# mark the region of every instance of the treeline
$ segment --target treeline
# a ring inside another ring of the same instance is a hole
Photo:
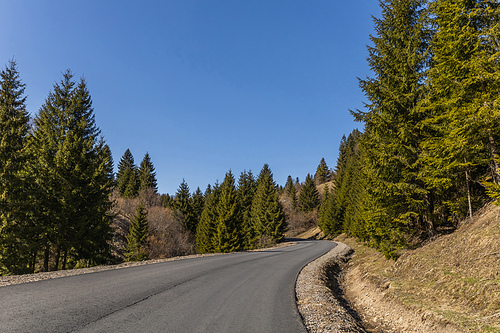
[[[221,184],[208,185],[206,191],[202,194],[199,188],[191,196],[186,181],[182,182],[174,198],[163,196],[164,205],[171,207],[181,213],[184,227],[194,235],[197,253],[224,252],[253,249],[283,241],[286,224],[283,208],[279,200],[277,186],[274,181],[271,169],[266,163],[257,178],[249,171],[242,172],[237,183],[231,171],[226,173],[224,180]]]
[[[353,235],[379,249],[389,257],[396,257],[398,248],[417,244],[439,233],[452,230],[462,218],[469,216],[492,197],[498,198],[500,193],[497,143],[500,132],[500,11],[498,1],[406,0],[384,0],[380,2],[382,18],[374,19],[376,35],[371,37],[368,60],[373,76],[358,81],[367,98],[366,111],[351,111],[356,120],[365,124],[363,133],[356,130],[341,142],[336,171],[335,186],[326,192],[319,224],[325,233],[334,235],[343,232]]]
[[[120,159],[115,181],[111,151],[105,143],[95,122],[91,97],[84,79],[76,81],[69,70],[64,73],[61,81],[56,83],[36,116],[31,120],[26,110],[25,86],[20,79],[16,63],[12,60],[1,73],[0,94],[0,274],[20,274],[113,263],[122,260],[141,260],[153,257],[158,258],[200,252],[227,252],[262,247],[282,241],[286,227],[284,211],[279,199],[279,187],[275,184],[271,170],[266,163],[256,180],[251,172],[242,172],[237,185],[230,170],[221,184],[209,185],[204,193],[198,188],[192,195],[186,182],[182,182],[175,196],[158,195],[155,169],[148,152],[137,167],[129,149]]]
[[[110,224],[112,217],[109,213],[111,206],[110,196],[113,183],[113,163],[110,150],[105,143],[95,122],[91,97],[84,79],[75,81],[70,70],[65,72],[60,82],[55,84],[38,113],[31,122],[26,109],[25,85],[21,82],[15,61],[11,61],[1,73],[0,84],[0,274],[32,273],[40,263],[43,271],[63,269],[80,265],[107,263],[110,259],[109,242],[111,235]]]

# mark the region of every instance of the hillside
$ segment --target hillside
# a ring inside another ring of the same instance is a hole
[[[336,239],[351,246],[355,252],[344,273],[344,286],[347,297],[361,315],[370,320],[375,332],[425,332],[457,332],[457,327],[466,332],[500,332],[500,207],[488,205],[475,214],[474,220],[465,220],[455,233],[440,237],[417,249],[407,251],[396,261],[388,260],[380,253],[342,235]]]

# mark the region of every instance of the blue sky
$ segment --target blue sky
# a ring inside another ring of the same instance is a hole
[[[341,136],[362,125],[353,121],[348,109],[362,108],[365,99],[356,78],[369,76],[366,46],[373,31],[372,15],[381,16],[377,0],[344,1],[332,0],[247,0],[93,1],[16,0],[3,2],[0,26],[0,63],[2,67],[14,57],[26,88],[28,111],[34,116],[66,69],[71,69],[77,78],[85,76],[92,97],[97,123],[111,149],[116,165],[127,148],[131,150],[137,165],[148,151],[156,170],[160,193],[174,194],[184,177],[192,192],[222,179],[230,168],[237,178],[243,170],[251,170],[256,176],[266,162],[270,165],[276,182],[283,185],[288,175],[304,180],[307,173],[313,173],[323,156],[330,167],[335,167]]]

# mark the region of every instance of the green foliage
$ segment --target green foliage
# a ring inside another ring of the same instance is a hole
[[[118,172],[116,176],[116,183],[120,194],[124,197],[129,198],[133,198],[138,195],[139,185],[139,176],[137,168],[135,164],[133,155],[128,148],[122,157],[119,162],[118,167]]]
[[[36,249],[36,227],[30,217],[31,213],[35,212],[33,203],[31,199],[33,180],[25,170],[30,157],[27,152],[28,126],[29,118],[26,108],[26,98],[24,94],[25,85],[21,82],[16,62],[12,60],[0,74],[0,220],[0,273],[7,274],[17,274],[33,272],[33,253]]]
[[[213,188],[210,188],[210,192],[205,194],[205,206],[200,219],[196,232],[196,248],[198,253],[210,253],[216,251],[216,246],[214,236],[216,232],[218,215],[218,204],[220,196],[220,187],[217,183]]]
[[[281,242],[284,238],[284,232],[286,228],[286,224],[284,212],[279,199],[271,170],[266,163],[262,169],[258,177],[256,190],[252,204],[251,213],[252,222],[254,230],[254,236],[249,242],[255,246],[264,245],[268,242]]]
[[[322,158],[318,166],[314,177],[316,184],[321,184],[326,183],[329,170],[324,158]]]
[[[499,108],[500,84],[498,30],[500,14],[498,3],[489,1],[464,1],[438,0],[430,2],[418,0],[381,0],[382,18],[374,19],[376,35],[371,37],[373,46],[369,47],[368,63],[374,76],[360,81],[360,86],[368,99],[365,110],[352,112],[355,118],[365,124],[364,133],[354,132],[341,142],[333,192],[326,194],[320,210],[320,227],[328,234],[336,234],[341,230],[355,236],[380,250],[388,257],[397,258],[397,250],[410,242],[415,244],[435,235],[441,227],[452,228],[458,220],[469,214],[487,200],[486,193],[497,199],[500,192],[496,143],[499,135]]]
[[[257,186],[257,183],[251,171],[243,171],[240,175],[237,192],[239,202],[241,210],[242,218],[242,222],[241,231],[243,247],[246,248],[251,248],[250,240],[254,238],[254,230],[251,218],[251,208],[253,200]]]
[[[128,261],[139,261],[148,259],[147,240],[149,234],[149,230],[147,218],[147,210],[146,212],[143,202],[137,208],[136,213],[130,224],[129,231],[126,239],[127,241],[125,251],[126,249],[126,257]]]
[[[498,4],[488,1],[456,1],[440,0],[432,4],[433,24],[438,27],[431,45],[434,54],[433,65],[429,72],[429,84],[433,87],[422,105],[422,111],[430,115],[424,124],[432,134],[421,144],[425,151],[422,174],[426,183],[436,191],[441,199],[440,208],[456,220],[461,218],[474,208],[473,201],[482,204],[485,200],[473,200],[484,196],[484,191],[480,183],[490,176],[493,184],[499,184],[498,167],[495,159],[497,152],[496,144],[499,134],[499,111],[500,75],[498,60],[500,53],[498,46],[498,23],[500,15]]]
[[[285,186],[285,190],[286,194],[292,201],[292,208],[295,209],[297,208],[297,200],[295,184],[294,184],[291,176],[290,175],[287,177],[287,181]]]
[[[191,202],[193,211],[197,222],[198,223],[201,218],[201,215],[203,211],[205,203],[205,198],[199,187],[198,187],[196,191],[193,194],[191,198]]]
[[[48,265],[50,252],[54,251],[55,261],[53,269],[58,269],[62,258],[61,268],[65,268],[68,261],[87,260],[92,263],[103,263],[109,259],[108,244],[110,237],[110,217],[108,213],[111,203],[109,198],[113,181],[111,169],[112,158],[109,149],[100,137],[100,132],[95,123],[91,98],[84,78],[77,83],[72,78],[72,73],[68,70],[63,76],[62,82],[54,84],[54,90],[49,95],[34,121],[34,126],[30,147],[34,159],[31,171],[36,178],[37,203],[40,210],[35,216],[40,229],[39,238],[39,247],[44,248],[44,270],[49,269]]]
[[[217,214],[215,238],[215,251],[224,253],[236,251],[241,248],[240,227],[242,219],[241,209],[239,200],[238,200],[234,177],[230,170],[226,175],[224,180],[220,187],[220,194],[219,196],[216,210]]]
[[[184,178],[176,194],[174,202],[174,208],[183,214],[183,224],[186,230],[187,230],[195,234],[198,222],[195,211],[194,212],[191,196],[189,187]]]
[[[319,194],[316,188],[316,186],[312,176],[308,174],[305,181],[304,186],[303,186],[299,195],[299,205],[301,210],[305,212],[312,211],[318,207],[320,203],[319,198]]]
[[[152,188],[156,193],[158,189],[157,186],[156,174],[154,166],[148,153],[146,153],[140,165],[138,172],[138,182],[139,188],[138,186],[139,191],[146,190]]]

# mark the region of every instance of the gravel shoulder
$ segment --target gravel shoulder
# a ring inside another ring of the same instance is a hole
[[[345,259],[353,250],[345,244],[337,242],[337,246],[323,256],[313,261],[304,267],[297,278],[296,287],[296,293],[298,309],[309,332],[313,333],[320,332],[366,332],[357,313],[353,311],[343,297],[341,289],[339,286],[337,277],[340,272],[341,266]]]

